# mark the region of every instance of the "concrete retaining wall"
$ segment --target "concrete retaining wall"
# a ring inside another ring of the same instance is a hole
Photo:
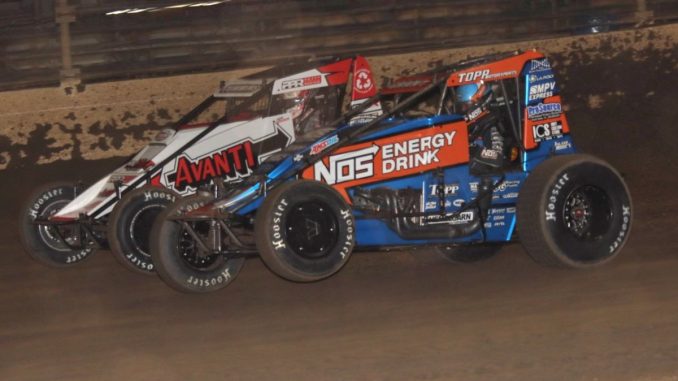
[[[608,134],[622,134],[613,125],[639,123],[624,130],[625,139],[644,139],[644,135],[661,137],[661,141],[677,142],[675,129],[663,128],[669,122],[676,123],[675,101],[678,63],[676,48],[678,25],[673,25],[612,33],[462,49],[449,49],[400,55],[369,57],[375,74],[380,77],[393,77],[476,55],[505,50],[537,48],[549,56],[558,75],[578,143],[588,150],[594,149],[614,161],[612,144],[620,144],[627,140],[609,138]],[[97,84],[88,86],[84,92],[68,96],[57,87],[0,93],[0,171],[8,169],[17,170],[62,160],[96,160],[130,155],[146,143],[154,131],[176,120],[216,88],[219,80],[237,77],[256,70],[242,70],[235,72],[212,73]]]

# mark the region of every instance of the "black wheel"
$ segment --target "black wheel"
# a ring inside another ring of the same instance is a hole
[[[150,275],[154,275],[154,267],[150,254],[150,235],[153,223],[162,210],[181,197],[170,189],[154,186],[145,186],[125,194],[112,211],[108,221],[108,240],[110,244],[110,248],[116,259],[125,267],[135,272]]]
[[[498,244],[478,244],[476,245],[443,245],[435,247],[436,251],[452,263],[472,263],[486,260],[496,255],[501,250],[503,246]]]
[[[341,195],[328,185],[318,182],[301,180],[286,183],[273,190],[266,198],[257,213],[255,224],[255,232],[257,248],[265,264],[278,275],[290,280],[304,282],[314,281],[328,277],[335,273],[348,261],[354,245],[354,219],[349,207]]]
[[[89,239],[76,225],[37,225],[33,222],[39,218],[46,218],[56,213],[75,198],[76,192],[76,183],[58,182],[44,185],[35,190],[29,197],[21,212],[20,219],[20,236],[25,251],[34,259],[46,265],[56,267],[65,267],[81,262],[94,252],[94,244]],[[81,249],[74,249],[70,247],[84,247]]]
[[[183,292],[201,293],[215,291],[228,285],[239,273],[244,263],[245,258],[233,258],[227,259],[224,255],[205,252],[190,233],[193,232],[207,242],[213,225],[210,221],[186,222],[191,230],[187,229],[180,221],[168,219],[174,216],[200,208],[213,199],[208,193],[200,193],[179,200],[170,205],[159,214],[153,225],[150,241],[151,256],[156,271],[163,281],[173,288]]]
[[[544,264],[563,267],[584,268],[606,263],[617,255],[628,239],[632,221],[632,204],[628,189],[618,172],[605,162],[589,155],[567,155],[550,158],[539,166],[529,175],[520,192],[517,212],[518,234],[527,252],[537,261]]]

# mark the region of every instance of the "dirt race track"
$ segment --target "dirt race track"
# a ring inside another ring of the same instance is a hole
[[[506,246],[495,259],[471,265],[452,265],[431,251],[357,253],[340,273],[327,280],[311,284],[290,283],[275,276],[257,259],[249,260],[239,277],[227,289],[208,295],[184,295],[171,290],[157,278],[135,275],[117,264],[109,253],[102,251],[78,267],[60,270],[43,267],[22,254],[15,226],[19,202],[32,186],[73,173],[94,179],[115,166],[114,161],[98,162],[77,161],[0,171],[0,380],[164,380],[522,380],[569,380],[658,381],[678,380],[678,201],[675,197],[678,135],[677,82],[675,51],[663,55],[650,52],[645,60],[633,61],[629,55],[607,60],[583,62],[564,68],[564,97],[572,105],[568,114],[578,146],[611,162],[626,176],[634,199],[635,217],[630,240],[618,259],[603,267],[588,271],[571,271],[546,268],[533,263],[518,243]]]
[[[529,259],[519,244],[508,245],[495,259],[472,265],[453,265],[431,252],[358,253],[335,278],[312,284],[295,284],[276,277],[257,259],[250,260],[237,280],[224,291],[207,295],[183,295],[171,290],[154,277],[137,276],[118,265],[105,251],[80,266],[65,270],[48,269],[21,255],[21,249],[12,233],[2,238],[0,264],[0,380],[499,380],[678,380],[678,263],[675,218],[664,207],[643,199],[654,196],[654,187],[631,186],[639,197],[634,232],[621,257],[610,265],[591,271],[568,271],[540,267]]]

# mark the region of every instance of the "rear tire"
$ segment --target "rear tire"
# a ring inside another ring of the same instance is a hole
[[[154,265],[151,259],[150,250],[150,233],[155,219],[166,207],[180,198],[178,194],[169,189],[155,186],[145,186],[125,194],[112,211],[108,221],[108,239],[111,251],[116,259],[127,269],[140,274],[154,275]]]
[[[27,254],[34,259],[45,265],[53,267],[68,267],[81,262],[90,256],[94,251],[94,245],[81,249],[74,250],[66,245],[60,238],[57,230],[67,239],[74,226],[70,225],[57,226],[53,225],[36,225],[32,222],[39,218],[45,218],[56,213],[75,198],[77,185],[69,182],[57,182],[43,185],[35,190],[28,198],[22,210],[20,217],[20,238]]]
[[[536,168],[527,178],[520,192],[517,211],[518,234],[525,249],[537,262],[552,266],[576,268],[586,268],[601,265],[616,257],[628,239],[632,222],[632,204],[628,189],[619,173],[607,163],[592,156],[579,154],[558,156],[549,159]]]
[[[212,196],[206,193],[200,193],[195,195],[184,198],[169,206],[159,214],[154,223],[151,233],[151,256],[156,271],[163,281],[171,287],[179,291],[193,293],[203,293],[215,291],[225,287],[233,281],[244,265],[245,258],[227,258],[220,254],[210,254],[202,252],[193,239],[179,222],[167,218],[200,208],[213,200]],[[209,227],[210,221],[201,221],[197,222],[188,222],[197,234],[205,234]]]
[[[289,280],[301,282],[309,282],[329,277],[341,269],[348,261],[355,242],[354,219],[350,209],[343,197],[335,190],[326,184],[314,181],[296,180],[281,185],[269,193],[257,213],[255,224],[256,245],[262,259],[271,270],[280,276]]]

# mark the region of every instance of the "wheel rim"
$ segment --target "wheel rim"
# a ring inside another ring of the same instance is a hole
[[[609,197],[605,191],[600,188],[588,185],[575,188],[566,198],[563,207],[563,216],[562,220],[567,231],[579,240],[586,241],[595,241],[600,239],[611,228],[612,218],[612,206]]]
[[[38,225],[38,233],[43,242],[52,250],[64,252],[69,252],[73,250],[60,238],[63,237],[71,245],[76,245],[80,238],[74,236],[76,230],[70,225],[64,225],[60,226],[54,225]],[[41,217],[49,217],[55,214],[71,201],[67,200],[57,200],[47,205],[41,214]]]
[[[222,256],[218,254],[214,254],[208,253],[201,249],[196,243],[194,239],[186,229],[181,228],[178,244],[178,251],[183,262],[193,269],[199,271],[209,271],[215,268],[218,264],[219,260]],[[194,232],[206,240],[209,230],[209,223],[204,222],[190,223]]]
[[[150,250],[149,246],[150,234],[150,228],[158,215],[163,210],[163,205],[157,204],[148,205],[136,212],[132,218],[130,225],[129,233],[132,240],[132,243],[136,251],[147,257],[150,257]]]
[[[339,234],[338,227],[338,222],[335,215],[330,207],[326,203],[318,201],[300,203],[293,206],[287,216],[285,223],[285,232],[288,244],[298,255],[310,259],[318,259],[326,256],[337,243]]]

